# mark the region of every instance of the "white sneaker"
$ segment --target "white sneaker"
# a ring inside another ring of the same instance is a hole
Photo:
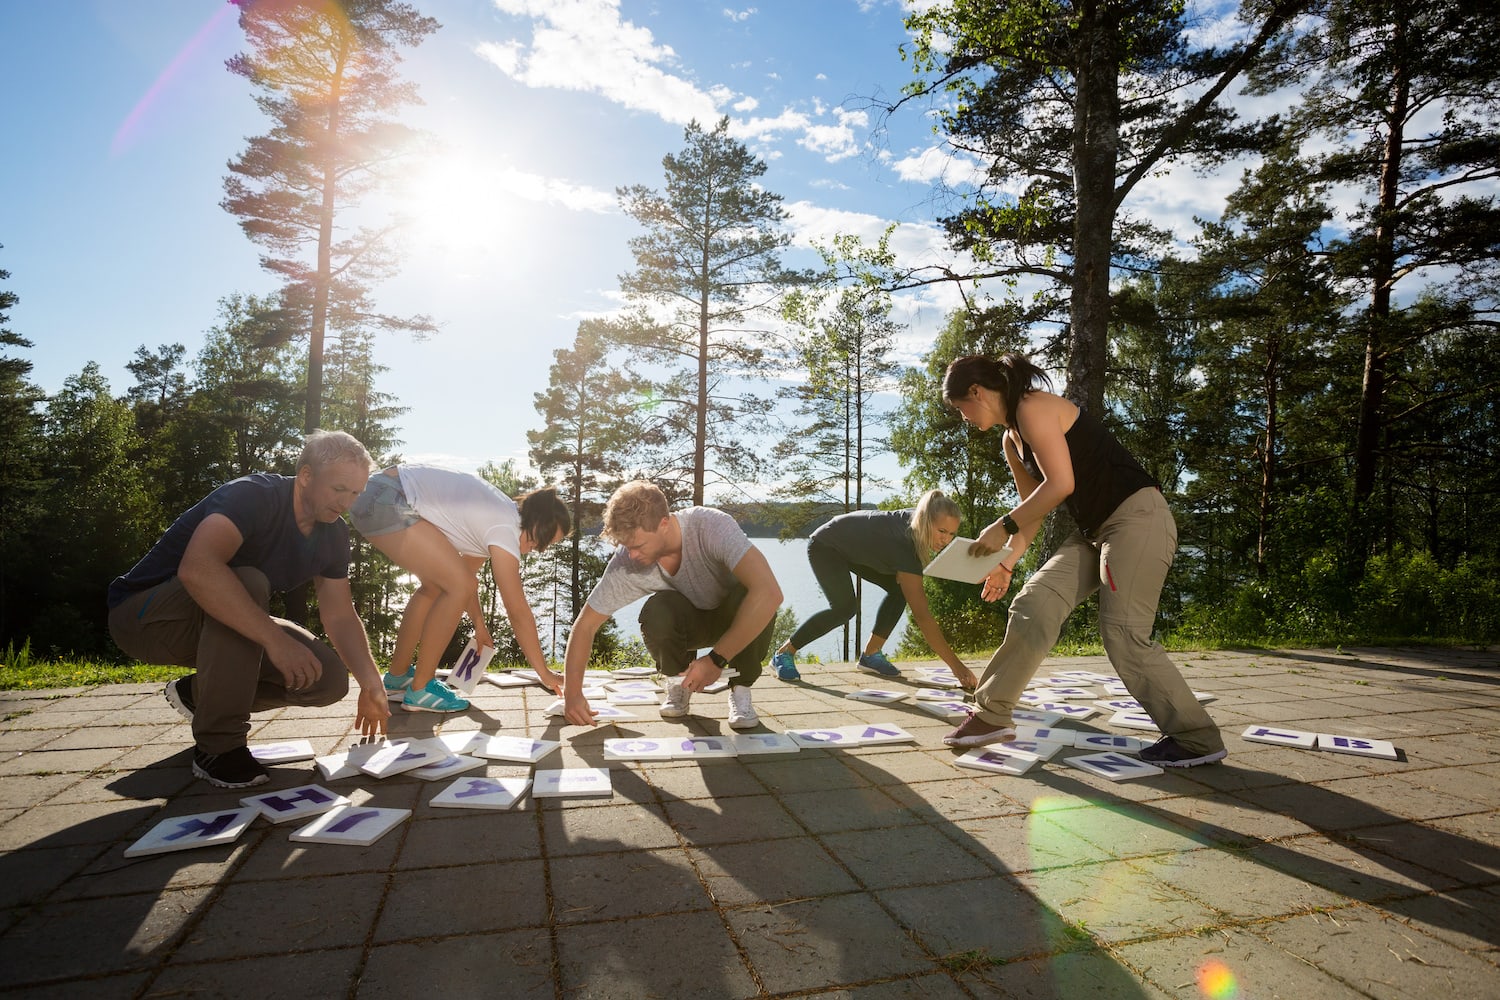
[[[749,729],[759,725],[759,720],[752,703],[751,691],[748,686],[731,686],[728,690],[728,725],[735,729]]]
[[[665,697],[659,707],[659,714],[665,718],[675,718],[684,716],[688,714],[691,694],[684,686],[679,677],[664,677]]]

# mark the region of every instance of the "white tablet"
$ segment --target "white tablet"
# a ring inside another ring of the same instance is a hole
[[[987,556],[973,557],[967,553],[975,539],[956,537],[923,569],[925,575],[971,583],[979,583],[1003,560],[1013,551],[1007,546]]]

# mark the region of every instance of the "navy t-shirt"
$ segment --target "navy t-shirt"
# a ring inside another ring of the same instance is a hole
[[[316,577],[339,579],[347,577],[350,549],[348,525],[342,520],[316,523],[310,535],[304,535],[297,525],[293,501],[294,477],[255,473],[219,487],[175,521],[153,547],[130,571],[112,581],[106,602],[112,609],[133,593],[154,587],[176,575],[186,548],[195,530],[207,516],[217,513],[228,517],[242,535],[243,542],[229,562],[230,567],[250,566],[265,573],[272,593],[283,593]]]

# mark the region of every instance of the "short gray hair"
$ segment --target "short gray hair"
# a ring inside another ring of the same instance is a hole
[[[375,463],[364,445],[351,435],[342,431],[331,431],[319,429],[313,431],[307,436],[296,466],[298,472],[304,467],[311,467],[315,472],[342,462],[362,462],[367,472],[374,470]]]

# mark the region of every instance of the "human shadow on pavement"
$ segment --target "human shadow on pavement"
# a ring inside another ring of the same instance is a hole
[[[1150,801],[1108,800],[1095,788],[1056,769],[1045,772],[1048,785],[1059,793],[1085,800],[1087,806],[1104,810],[1123,821],[1132,821],[1183,834],[1202,847],[1224,851],[1357,902],[1377,904],[1384,910],[1500,947],[1500,915],[1489,902],[1470,902],[1445,894],[1442,906],[1431,906],[1431,894],[1494,885],[1500,874],[1500,845],[1395,815],[1382,808],[1319,785],[1295,782],[1258,785],[1240,776],[1259,774],[1228,762],[1192,772],[1192,777],[1167,773],[1154,780],[1195,780],[1218,790],[1210,795],[1165,800],[1182,811]],[[1107,852],[1119,852],[1119,843],[1106,836],[1117,827],[1080,809],[1049,812],[1046,819]],[[1261,837],[1253,813],[1289,818],[1327,839],[1327,854],[1320,856],[1309,834]],[[1247,822],[1231,826],[1217,820],[1193,818],[1192,812],[1199,799],[1244,808]],[[1344,852],[1355,856],[1347,863],[1326,855]]]
[[[0,965],[8,988],[88,978],[92,984],[118,983],[123,996],[133,994],[134,984],[147,982],[163,953],[179,941],[213,891],[213,887],[260,838],[252,829],[233,844],[130,859],[122,851],[164,817],[239,807],[236,793],[183,797],[183,790],[192,784],[189,751],[164,749],[162,761],[119,774],[105,785],[123,801],[82,804],[76,808],[103,814],[57,827],[0,854],[0,892],[5,904],[5,923],[0,929]],[[33,808],[21,822],[42,811],[59,809],[63,820],[69,807],[45,804]]]
[[[892,800],[878,785],[858,778],[840,750],[804,750],[795,754],[703,763],[700,772],[704,797],[684,797],[657,789],[674,829],[679,831],[715,905],[765,989],[774,994],[887,984],[893,995],[962,995],[958,990],[1033,996],[1135,998],[1150,996],[1133,973],[1102,950],[1086,930],[1034,896],[1006,872],[987,846],[942,817],[925,816]],[[879,770],[878,754],[860,755],[862,766]]]

